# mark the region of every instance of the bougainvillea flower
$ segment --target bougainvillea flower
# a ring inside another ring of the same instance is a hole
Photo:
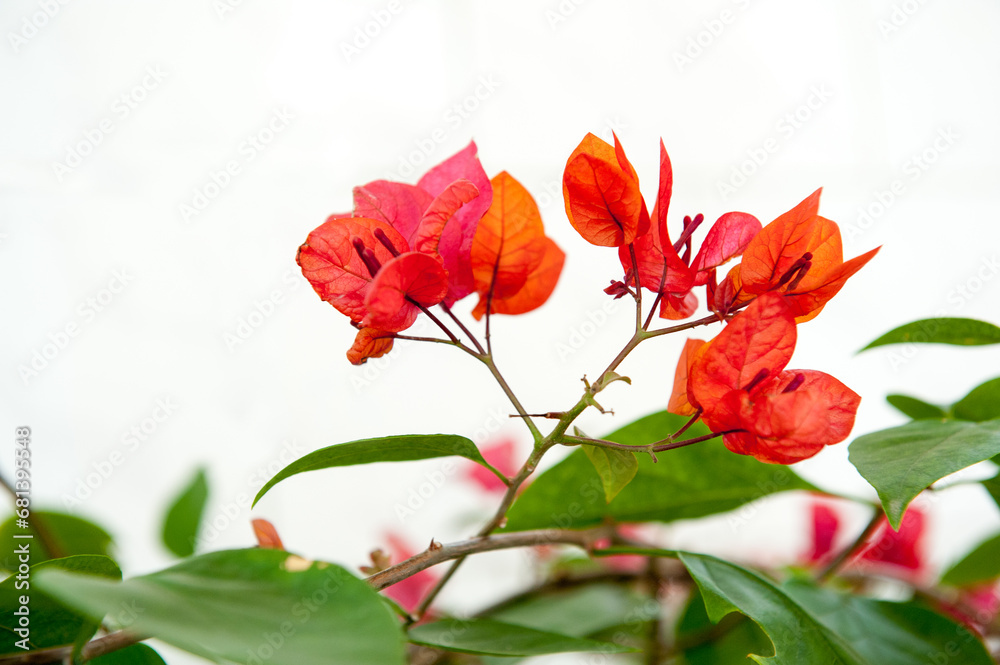
[[[739,275],[742,288],[747,294],[757,295],[768,292],[777,292],[787,295],[789,304],[797,320],[801,322],[814,318],[830,299],[842,288],[846,281],[878,252],[879,247],[844,263],[841,235],[837,224],[818,215],[820,188],[794,208],[783,214],[766,226],[750,242],[744,251]]]
[[[694,273],[694,285],[703,285],[708,283],[716,268],[741,255],[752,240],[761,230],[761,224],[757,218],[747,213],[739,212],[730,212],[724,214],[715,222],[702,242],[700,249],[690,266]]]
[[[641,287],[657,293],[683,299],[693,285],[693,273],[679,255],[677,250],[670,240],[667,224],[667,214],[672,193],[672,167],[662,139],[660,145],[660,169],[657,199],[654,205],[652,218],[648,223],[648,232],[637,235],[630,250],[628,244],[619,246],[619,258],[628,278],[628,285],[636,285],[636,276]],[[644,201],[640,213],[642,219],[649,219]],[[632,259],[633,251],[637,265],[633,270]]]
[[[629,244],[648,229],[648,215],[643,217],[644,204],[635,170],[627,159],[616,135],[614,147],[589,132],[568,159],[563,176],[563,191],[567,215],[572,225],[585,240],[598,246],[620,246]]]
[[[855,552],[845,567],[845,572],[870,572],[873,568],[879,572],[911,579],[923,577],[928,571],[924,545],[926,532],[927,516],[919,507],[911,506],[907,511],[898,531],[892,529],[887,520],[883,519],[862,547]],[[841,523],[840,516],[834,507],[827,502],[812,502],[810,506],[811,528],[811,542],[805,558],[807,563],[814,565],[822,565],[833,559],[836,554],[835,547],[839,539]]]
[[[448,306],[473,292],[474,286],[469,256],[477,224],[491,204],[492,196],[488,178],[478,159],[475,142],[471,142],[467,147],[428,171],[416,185],[380,180],[355,188],[353,217],[362,216],[389,222],[407,241],[408,246],[417,250],[418,230],[435,201],[443,196],[447,198],[449,188],[460,179],[469,182],[478,192],[478,196],[468,200],[449,217],[439,236],[438,250],[449,279],[449,292],[444,301]]]
[[[473,291],[471,248],[476,226],[492,201],[492,188],[476,156],[476,145],[471,142],[467,148],[430,170],[416,185],[377,180],[354,190],[355,210],[349,215],[334,215],[312,232],[299,250],[297,261],[318,295],[350,318],[359,331],[348,357],[354,365],[385,354],[392,348],[392,333],[403,331],[414,322],[420,309],[442,302],[449,304]]]
[[[472,313],[477,320],[486,313],[488,301],[491,313],[517,314],[532,310],[544,303],[552,293],[562,268],[565,255],[553,241],[545,236],[542,220],[535,201],[523,186],[505,171],[492,178],[493,203],[480,221],[474,238],[470,259],[473,272],[475,289],[481,298]]]
[[[783,296],[769,293],[758,297],[743,311],[738,314],[715,339],[698,349],[688,371],[686,394],[691,405],[702,410],[702,419],[713,432],[726,432],[722,440],[729,450],[771,463],[788,464],[811,457],[825,446],[844,440],[852,428],[860,397],[836,379],[822,372],[807,370],[784,371],[794,349],[796,338],[794,316]]]

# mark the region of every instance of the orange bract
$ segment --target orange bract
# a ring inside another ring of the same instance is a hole
[[[690,365],[687,384],[687,398],[692,405],[703,410],[702,420],[715,432],[725,432],[723,442],[729,450],[771,463],[789,464],[812,456],[825,446],[841,441],[849,435],[860,400],[859,396],[833,377],[821,372],[806,370],[783,371],[792,355],[796,337],[793,313],[786,298],[776,293],[760,295],[712,341],[699,349]]]
[[[544,303],[554,288],[563,264],[564,254],[544,233],[544,229],[538,208],[531,196],[517,180],[504,171],[490,181],[494,192],[492,205],[480,222],[472,244],[471,262],[476,289],[481,299],[472,313],[478,320],[486,312],[487,300],[491,305],[491,313],[516,314],[532,310]]]
[[[878,248],[844,263],[841,236],[837,224],[818,215],[818,207],[821,190],[817,191],[766,226],[748,244],[744,253],[739,275],[744,293],[756,295],[771,291],[783,293],[789,296],[788,302],[798,322],[803,322],[815,317],[826,303],[840,290],[846,281],[877,253]]]
[[[636,172],[626,158],[616,136],[615,148],[589,132],[568,159],[564,173],[563,190],[567,215],[572,225],[586,241],[599,246],[625,246],[647,230],[641,223],[643,204]],[[649,224],[647,215],[645,226]]]
[[[393,347],[395,333],[371,328],[363,328],[358,331],[353,344],[346,354],[348,359],[354,366],[363,364],[370,358],[378,358],[388,353]]]
[[[687,393],[688,379],[691,365],[695,358],[698,350],[706,344],[704,340],[688,339],[680,355],[675,373],[673,391],[667,406],[669,412],[680,415],[693,415],[697,409],[689,401]]]

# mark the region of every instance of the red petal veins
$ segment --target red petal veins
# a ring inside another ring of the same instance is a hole
[[[693,284],[693,273],[681,259],[669,241],[669,237],[660,236],[660,228],[656,225],[650,225],[649,231],[645,234],[637,237],[632,244],[636,257],[640,284],[655,293],[670,292],[682,294],[690,289]],[[618,248],[620,261],[626,273],[630,273],[632,266],[631,253],[627,244]],[[648,219],[643,203],[642,216]],[[634,279],[630,279],[629,284],[634,286]]]
[[[706,412],[705,423],[719,432],[710,421],[716,406],[728,392],[740,389],[749,384],[761,370],[767,370],[770,376],[777,376],[790,360],[796,342],[796,330],[792,313],[782,297],[776,294],[766,294],[759,297],[731,321],[721,333],[699,352],[691,371],[687,390],[692,402],[702,407]]]
[[[370,287],[371,275],[352,244],[353,239],[358,238],[365,247],[371,249],[379,263],[384,264],[392,258],[392,254],[373,236],[374,229],[380,228],[395,247],[405,250],[409,249],[404,238],[387,222],[367,218],[332,218],[309,234],[305,243],[299,249],[297,260],[305,276],[319,296],[355,322],[360,322],[367,313],[365,302]]]
[[[437,255],[443,234],[449,223],[463,206],[479,196],[479,189],[468,180],[461,179],[452,183],[440,194],[433,200],[422,216],[413,237],[412,247],[415,251]]]
[[[354,204],[353,216],[370,218],[388,222],[412,245],[412,237],[425,211],[431,203],[434,197],[425,191],[413,185],[383,180],[379,180],[354,188],[353,192]]]
[[[571,223],[584,239],[593,244],[601,246],[619,246],[633,242],[640,229],[642,199],[634,169],[623,169],[615,148],[592,134],[588,134],[570,156],[564,170],[563,189],[567,215]]]
[[[478,158],[476,143],[471,141],[466,148],[431,169],[418,181],[417,186],[436,198],[457,180],[463,179],[472,183],[479,191],[479,197],[460,208],[443,230],[437,250],[443,259],[448,275],[449,290],[444,302],[449,306],[474,291],[474,281],[470,260],[470,253],[477,224],[492,204],[492,192],[488,178]]]
[[[530,273],[523,287],[512,296],[492,301],[492,313],[515,315],[528,312],[540,306],[546,302],[554,290],[564,264],[565,254],[549,237],[543,238],[544,252],[542,259],[537,268]],[[478,321],[486,312],[486,297],[482,294],[473,311],[473,315]]]
[[[368,313],[361,325],[387,331],[398,332],[412,325],[420,310],[413,302],[427,307],[437,304],[446,296],[448,286],[446,273],[440,263],[430,255],[418,252],[408,252],[392,259],[385,264],[373,280],[365,302]]]
[[[691,265],[691,270],[695,272],[695,285],[702,285],[708,281],[710,270],[722,265],[742,253],[750,242],[760,231],[762,227],[758,219],[750,214],[738,212],[730,212],[722,215],[711,228],[702,243],[699,251]]]
[[[761,230],[748,244],[743,254],[740,277],[746,291],[753,294],[763,293],[776,285],[785,271],[807,251],[812,251],[816,233],[815,222],[818,212],[821,189],[816,191],[791,210],[781,215]]]
[[[500,300],[513,296],[524,286],[530,273],[538,268],[546,250],[544,228],[539,211],[532,197],[520,183],[506,172],[501,172],[490,181],[494,194],[493,204],[478,225],[471,254],[471,263],[475,280],[476,291],[484,298],[492,291],[493,299]]]
[[[698,305],[698,298],[691,290],[681,294],[667,293],[662,297],[659,308],[659,317],[668,320],[682,320],[691,317],[697,309]]]

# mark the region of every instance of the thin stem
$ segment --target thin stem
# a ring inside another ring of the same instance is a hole
[[[449,307],[442,302],[440,306],[446,313],[459,327],[462,331],[472,342],[479,353],[484,355],[487,353],[473,333],[456,317]]]
[[[435,323],[449,338],[454,343],[461,344],[460,340],[426,307],[418,303],[408,296],[406,300],[415,305]]]
[[[31,528],[37,535],[43,547],[48,551],[50,558],[63,558],[66,554],[46,525],[38,517],[34,510],[29,510],[27,520]],[[16,502],[19,498],[14,487],[10,483],[5,476],[0,475],[0,484],[10,494],[13,501]]]
[[[535,442],[539,442],[543,437],[534,422],[528,414],[498,369],[491,355],[487,354],[486,355],[478,356],[488,368],[530,431]]]
[[[653,302],[649,313],[643,325],[642,326],[642,330],[648,330],[649,325],[650,325],[655,314],[658,306],[662,298],[663,294],[658,292]]]
[[[80,661],[87,661],[112,652],[117,651],[146,639],[126,631],[118,631],[89,641],[83,648],[80,657]],[[34,650],[19,654],[0,658],[0,665],[38,665],[49,663],[71,662],[75,647],[71,645],[60,647]]]
[[[733,429],[719,432],[715,432],[690,439],[679,441],[664,440],[664,443],[651,444],[650,449],[654,452],[662,452],[679,448],[709,440],[732,433],[744,431],[740,429]]]
[[[875,507],[874,513],[870,521],[854,541],[849,546],[845,548],[825,567],[817,574],[815,578],[817,582],[824,582],[834,575],[842,565],[846,563],[852,554],[865,544],[868,539],[880,524],[885,515],[881,505]]]
[[[629,252],[632,265],[632,271],[635,282],[636,321],[636,332],[643,330],[642,321],[642,307],[641,284],[636,256],[634,247],[634,243],[629,243]]]
[[[704,410],[700,407],[698,407],[695,412],[689,420],[689,421],[670,437],[673,440],[675,440],[688,429],[698,420]]]

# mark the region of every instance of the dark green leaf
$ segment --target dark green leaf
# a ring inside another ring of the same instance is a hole
[[[507,531],[554,527],[578,528],[599,524],[609,519],[625,522],[651,520],[666,522],[715,514],[732,510],[746,503],[776,492],[799,489],[816,490],[814,486],[799,477],[786,466],[765,464],[726,450],[720,440],[711,440],[660,454],[660,461],[654,464],[646,455],[637,458],[639,469],[634,479],[610,503],[606,502],[602,481],[583,451],[577,451],[538,477],[517,499],[508,514]],[[620,443],[635,445],[657,441],[678,430],[689,419],[663,412],[640,419],[603,438]],[[687,431],[690,438],[706,434],[708,430],[700,422]]]
[[[437,434],[433,435],[404,435],[362,440],[330,446],[310,453],[285,467],[265,484],[254,499],[254,506],[269,489],[282,480],[299,473],[335,467],[382,462],[413,461],[448,456],[462,456],[482,465],[502,478],[502,474],[487,463],[473,442],[464,436]]]
[[[883,335],[863,348],[865,350],[884,345],[906,343],[936,343],[956,345],[980,345],[1000,343],[1000,328],[990,323],[966,318],[934,318],[912,322],[896,328]]]
[[[966,665],[989,665],[994,662],[979,639],[966,627],[918,602],[896,602],[880,601],[821,588],[801,580],[787,582],[782,588],[790,599],[804,608],[827,629],[850,643],[866,664],[878,665],[911,665],[915,663],[952,663]]]
[[[701,594],[695,589],[688,604],[677,625],[677,648],[683,652],[684,665],[716,665],[734,663],[747,663],[747,654],[773,654],[773,645],[758,625],[741,614],[731,614],[723,618],[718,625],[713,624],[707,614]]]
[[[121,650],[109,653],[87,662],[91,665],[167,665],[155,650],[144,644],[135,644]]]
[[[943,419],[948,417],[948,414],[940,407],[909,396],[898,394],[891,394],[886,397],[887,402],[905,415],[914,420],[935,419]]]
[[[487,617],[510,624],[514,624],[574,637],[584,637],[610,627],[649,621],[659,616],[660,606],[653,601],[621,586],[610,584],[591,584],[580,588],[550,592],[529,598],[490,613]]]
[[[112,537],[102,528],[90,522],[68,514],[45,511],[32,511],[32,520],[40,523],[59,549],[58,555],[65,556],[88,554],[109,556]],[[16,527],[16,518],[12,517],[0,526],[0,542],[7,543],[13,542],[13,534],[32,534],[32,563],[36,564],[54,558],[45,546],[45,542],[33,528],[23,529]],[[2,563],[3,570],[8,571],[16,570],[18,566],[17,557],[12,554],[8,548],[4,548]]]
[[[800,582],[791,582],[781,587],[757,573],[707,555],[680,553],[680,557],[701,591],[709,617],[716,623],[732,612],[744,613],[760,626],[773,643],[774,655],[766,660],[761,653],[753,660],[771,665],[800,665],[804,663],[837,663],[843,665],[909,665],[934,661],[935,654],[940,654],[949,662],[971,665],[989,665],[993,662],[979,640],[952,621],[916,604],[878,601],[819,588]]]
[[[129,630],[154,637],[205,658],[245,663],[259,660],[271,665],[388,665],[405,663],[405,646],[402,631],[394,616],[373,589],[337,565],[308,561],[285,552],[265,548],[215,552],[187,559],[171,568],[120,583],[58,571],[43,571],[34,582],[47,593],[97,620],[109,613],[129,613]]]
[[[1000,378],[995,378],[976,387],[950,408],[955,418],[978,422],[996,419],[1000,419]]]
[[[981,582],[985,582],[1000,577],[1000,534],[997,534],[976,546],[967,556],[958,562],[945,572],[941,581],[946,584],[959,587],[971,586]]]
[[[854,440],[849,446],[849,459],[868,482],[877,490],[890,522],[897,530],[907,506],[918,494],[933,483],[950,474],[1000,453],[1000,420],[977,423],[961,421],[941,421],[923,420],[865,435]]]
[[[410,628],[409,639],[414,643],[458,652],[502,656],[527,656],[571,652],[621,653],[633,650],[611,643],[573,637],[487,619],[445,619]]]
[[[162,539],[165,547],[178,557],[186,557],[194,554],[196,541],[208,494],[208,483],[204,469],[199,469],[189,484],[174,501],[168,511],[163,524]]]
[[[634,478],[638,470],[638,463],[633,452],[595,446],[583,445],[582,449],[596,470],[601,480],[606,500],[609,503]]]
[[[18,633],[21,615],[17,614],[22,606],[20,598],[29,598],[28,615],[30,633],[28,644],[32,649],[71,645],[82,635],[86,640],[96,632],[98,623],[77,612],[70,611],[37,588],[35,583],[37,575],[43,571],[56,569],[101,576],[105,578],[121,579],[121,571],[111,558],[99,555],[77,555],[69,557],[44,561],[32,566],[27,574],[17,572],[0,583],[0,653],[22,652],[16,643],[26,636]],[[19,538],[11,548],[29,542],[29,554],[33,555],[34,541]]]

